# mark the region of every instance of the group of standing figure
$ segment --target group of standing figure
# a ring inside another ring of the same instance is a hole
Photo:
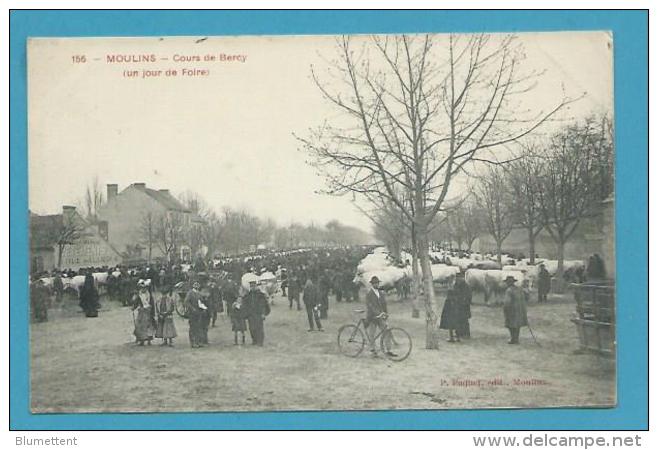
[[[174,299],[170,287],[163,287],[159,298],[156,302],[152,293],[149,289],[149,280],[138,280],[138,291],[133,296],[133,316],[135,328],[134,333],[138,345],[142,346],[145,344],[150,345],[153,338],[162,338],[162,346],[173,346],[173,339],[177,337],[177,332],[173,318],[175,307]],[[134,312],[137,311],[136,318]]]
[[[472,293],[465,281],[464,274],[460,273],[456,278],[454,286],[448,290],[441,316],[439,328],[450,331],[447,341],[451,343],[459,342],[463,339],[467,339],[471,337],[470,328]],[[504,280],[506,284],[505,299],[503,305],[504,325],[509,331],[510,337],[509,344],[519,344],[520,329],[528,325],[526,305],[529,299],[528,292],[515,284],[516,278],[510,275]],[[540,300],[543,292],[543,287],[540,291]]]

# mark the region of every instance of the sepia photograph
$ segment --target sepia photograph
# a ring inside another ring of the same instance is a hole
[[[431,410],[582,407],[611,409],[617,405],[613,33],[605,31],[343,35],[33,38],[27,40],[27,100],[29,231],[29,351],[29,402],[32,413]]]

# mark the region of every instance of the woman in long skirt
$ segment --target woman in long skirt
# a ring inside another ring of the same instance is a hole
[[[139,280],[138,285],[138,290],[133,299],[133,312],[137,309],[137,316],[135,320],[135,328],[134,332],[138,345],[143,346],[145,342],[150,346],[154,335],[156,325],[155,322],[155,307],[153,299],[144,280]]]
[[[161,345],[173,346],[173,338],[178,337],[173,318],[175,306],[172,296],[172,290],[170,286],[164,285],[162,289],[160,300],[156,302],[157,328],[155,337],[163,339],[163,343]]]
[[[80,300],[79,305],[83,310],[86,317],[98,317],[98,310],[100,309],[99,294],[95,284],[94,279],[91,273],[87,273],[85,276],[84,283],[79,295]]]

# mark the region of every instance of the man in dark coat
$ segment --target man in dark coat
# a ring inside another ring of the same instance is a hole
[[[318,280],[320,300],[321,304],[320,309],[320,316],[323,320],[328,318],[329,301],[329,294],[331,287],[331,281],[330,276],[326,268],[322,273]]]
[[[306,309],[309,326],[308,332],[314,331],[314,325],[317,326],[318,331],[324,331],[321,322],[320,311],[322,304],[318,287],[314,284],[312,279],[309,278],[306,282],[303,293],[303,302]]]
[[[538,296],[538,302],[542,303],[547,301],[547,295],[550,291],[551,277],[549,273],[546,269],[544,265],[542,264],[539,269],[537,280]]]
[[[216,325],[216,323],[218,312],[223,312],[224,308],[223,307],[219,286],[212,280],[209,285],[209,295],[208,299],[209,303],[209,311],[211,322],[213,329]]]
[[[243,308],[245,308],[245,313],[249,325],[249,329],[252,340],[252,345],[264,346],[264,319],[270,312],[270,307],[266,297],[257,287],[256,281],[250,281],[250,291],[243,297]]]
[[[198,348],[204,345],[203,338],[203,317],[208,307],[203,302],[203,298],[200,289],[200,282],[194,282],[191,289],[187,294],[185,300],[186,307],[189,323],[189,340],[192,348]]]
[[[289,301],[289,308],[292,309],[294,301],[296,304],[297,310],[301,310],[300,302],[300,298],[301,286],[297,274],[291,274],[288,280],[288,290],[287,294]]]
[[[519,340],[520,328],[528,325],[527,316],[526,300],[522,289],[515,285],[516,280],[514,276],[510,275],[505,280],[508,287],[505,293],[505,299],[503,309],[505,321],[505,327],[509,329],[510,337],[509,344],[519,344]]]
[[[375,275],[370,279],[371,288],[366,295],[366,315],[365,324],[371,347],[371,353],[376,356],[375,341],[375,337],[378,329],[383,331],[386,327],[386,320],[388,316],[386,301],[383,293],[379,289],[380,280]],[[398,356],[390,352],[389,352],[389,356]]]

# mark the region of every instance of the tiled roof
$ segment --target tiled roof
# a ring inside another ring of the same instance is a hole
[[[55,241],[58,230],[62,227],[63,219],[63,214],[51,215],[43,215],[30,214],[30,246],[33,248],[49,248],[55,245]]]
[[[147,188],[144,188],[143,191],[152,198],[158,202],[162,205],[168,210],[178,211],[183,212],[191,212],[184,205],[169,193]]]

